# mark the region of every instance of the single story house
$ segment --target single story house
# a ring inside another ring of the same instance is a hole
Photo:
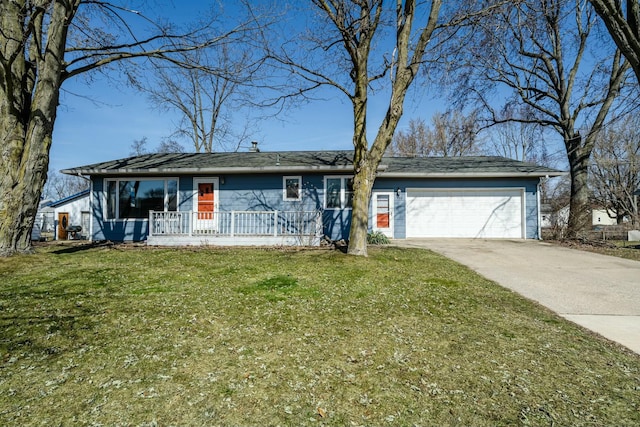
[[[168,245],[203,244],[317,244],[323,235],[335,240],[348,238],[351,219],[353,151],[303,151],[269,152],[252,151],[240,153],[210,153],[150,154],[67,169],[63,173],[85,176],[91,180],[90,240],[145,241],[149,244]],[[423,237],[505,238],[540,239],[539,184],[542,177],[563,176],[563,172],[529,163],[498,157],[403,158],[385,157],[378,168],[369,210],[369,228],[396,239]]]

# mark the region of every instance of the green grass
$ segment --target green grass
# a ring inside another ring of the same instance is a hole
[[[255,249],[155,249],[121,246],[85,247],[52,245],[39,248],[35,255],[0,259],[0,425],[475,425],[535,425],[640,425],[640,357],[602,340],[433,252],[396,248],[371,248],[368,259],[351,257],[336,251]]]

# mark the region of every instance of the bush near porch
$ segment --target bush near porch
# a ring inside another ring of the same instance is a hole
[[[337,251],[281,249],[159,249],[136,246],[41,245],[36,255],[0,258],[0,425],[559,425],[640,425],[640,357],[589,333],[451,261],[427,251],[388,247],[371,249],[369,258],[349,257]]]

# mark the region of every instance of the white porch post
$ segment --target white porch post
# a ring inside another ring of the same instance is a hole
[[[274,231],[273,233],[274,237],[277,237],[278,233],[278,210],[274,211]]]

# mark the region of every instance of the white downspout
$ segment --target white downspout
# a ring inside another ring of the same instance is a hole
[[[537,185],[537,217],[538,217],[537,221],[538,227],[537,225],[538,231],[537,229],[538,235],[538,240],[542,240],[541,225],[542,216],[541,215],[541,195],[540,197],[541,192],[542,180],[548,178],[548,176],[543,178],[541,177]]]

